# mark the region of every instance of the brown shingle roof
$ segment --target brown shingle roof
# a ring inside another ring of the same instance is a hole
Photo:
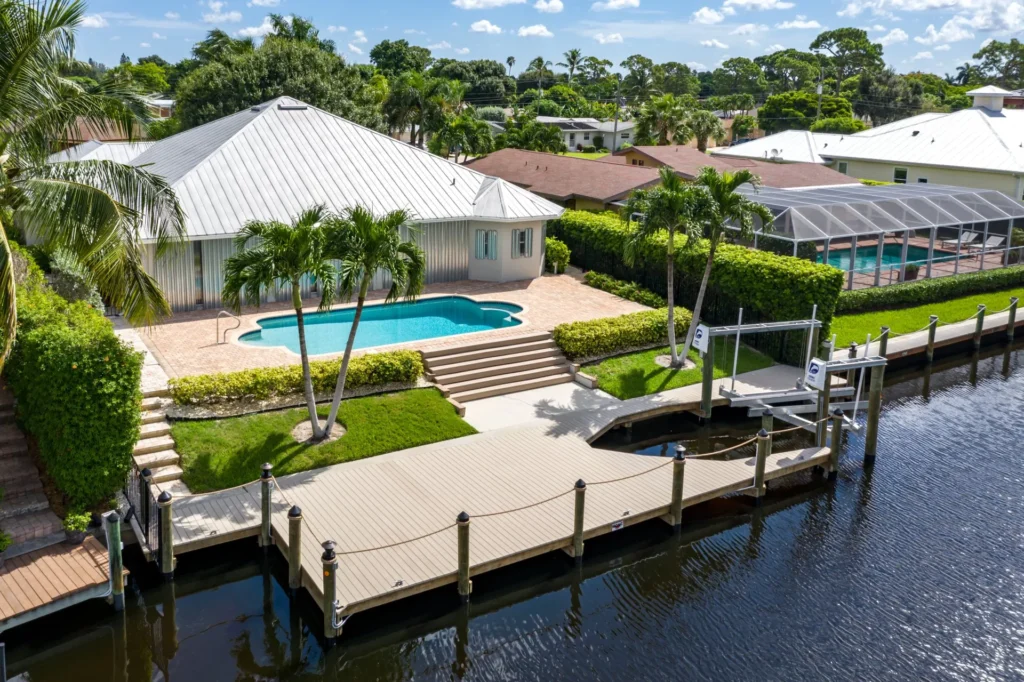
[[[701,167],[710,166],[720,171],[732,171],[747,169],[761,177],[762,182],[766,187],[787,188],[856,184],[856,180],[834,170],[817,164],[803,163],[779,163],[734,157],[711,156],[687,146],[676,145],[672,146],[638,146],[621,150],[615,154],[619,156],[631,151],[640,153],[659,165],[668,165],[682,176],[689,179],[695,177]]]
[[[651,168],[639,167],[515,149],[504,149],[466,163],[473,169],[490,176],[496,176],[547,198],[563,201],[576,197],[582,197],[608,202],[623,198],[635,189],[657,184],[659,180],[658,170]]]

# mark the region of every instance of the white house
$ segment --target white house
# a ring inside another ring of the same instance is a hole
[[[582,118],[539,116],[536,119],[538,123],[557,126],[562,131],[564,140],[567,148],[572,151],[590,146],[603,147],[613,151],[621,149],[624,143],[633,144],[633,135],[634,121],[600,121],[595,118]],[[596,141],[602,141],[603,145],[597,145]]]

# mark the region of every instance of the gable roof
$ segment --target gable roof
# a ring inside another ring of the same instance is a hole
[[[855,184],[856,180],[824,166],[811,163],[779,163],[753,159],[710,156],[686,145],[666,146],[637,146],[616,152],[616,157],[622,157],[631,152],[638,153],[658,164],[670,167],[686,179],[695,178],[701,168],[709,166],[721,171],[749,170],[759,176],[764,186],[779,188],[814,187]]]
[[[49,156],[49,163],[55,163],[73,161],[100,160],[108,160],[124,164],[128,164],[155,143],[147,141],[141,141],[133,143],[121,142],[106,142],[95,140],[90,140]]]
[[[813,133],[801,130],[790,130],[770,135],[730,147],[712,150],[712,155],[765,160],[775,159],[785,163],[805,163],[828,164],[827,159],[823,157],[822,152],[833,138],[837,139],[842,136],[824,133]]]
[[[581,197],[606,202],[618,200],[636,189],[659,183],[658,171],[654,169],[517,149],[504,149],[466,163],[473,168],[488,175],[496,176],[539,195],[561,201]]]
[[[501,205],[486,200],[486,211],[476,204],[486,177],[482,174],[289,97],[281,97],[159,141],[131,162],[165,178],[173,187],[186,214],[188,234],[194,238],[229,236],[236,233],[251,219],[287,221],[309,206],[321,203],[338,212],[360,204],[380,213],[398,209],[409,210],[417,222],[460,220],[521,221],[550,219],[559,216],[564,209],[519,188],[507,185],[497,190]]]

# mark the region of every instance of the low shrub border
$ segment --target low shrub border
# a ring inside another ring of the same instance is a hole
[[[560,324],[553,331],[554,341],[568,358],[575,361],[586,361],[632,350],[665,344],[667,340],[667,309],[638,312],[620,316]],[[678,340],[682,341],[692,317],[690,311],[678,306],[675,311],[675,323]]]
[[[584,283],[590,286],[634,302],[653,308],[664,308],[667,304],[666,300],[661,296],[644,288],[633,282],[626,282],[595,271],[588,271],[584,276]]]
[[[302,392],[302,374],[300,364],[278,367],[249,369],[236,372],[189,376],[170,379],[169,386],[171,396],[178,405],[207,405],[239,400],[264,400],[279,396]],[[350,364],[345,390],[399,383],[415,383],[423,373],[423,362],[419,352],[410,349],[378,353],[372,353],[353,357]],[[314,392],[318,394],[333,392],[341,362],[341,358],[333,360],[312,362],[310,367]]]
[[[974,294],[1003,290],[1024,285],[1024,265],[980,272],[948,276],[867,289],[844,291],[840,294],[835,314],[852,314],[942,302]]]

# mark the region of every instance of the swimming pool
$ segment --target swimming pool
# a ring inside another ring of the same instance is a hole
[[[360,320],[354,347],[358,349],[516,326],[522,323],[513,315],[522,311],[522,306],[496,302],[479,302],[459,296],[446,296],[417,301],[388,304],[366,305]],[[308,353],[314,355],[344,352],[355,312],[354,307],[340,310],[312,313],[304,315]],[[239,340],[245,344],[263,347],[285,347],[294,352],[299,353],[296,315],[288,315],[261,319],[257,321],[261,329],[243,334]]]
[[[877,253],[875,245],[857,249],[855,267],[858,272],[874,271],[876,265]],[[883,248],[882,271],[898,268],[901,264],[902,244],[886,244]],[[851,249],[847,248],[830,249],[828,255],[828,264],[839,269],[846,271],[850,269]],[[910,245],[907,252],[907,263],[926,264],[928,255],[928,248]],[[946,252],[935,250],[933,262],[956,259],[956,255],[951,255]],[[818,259],[821,263],[822,254],[818,253]]]

